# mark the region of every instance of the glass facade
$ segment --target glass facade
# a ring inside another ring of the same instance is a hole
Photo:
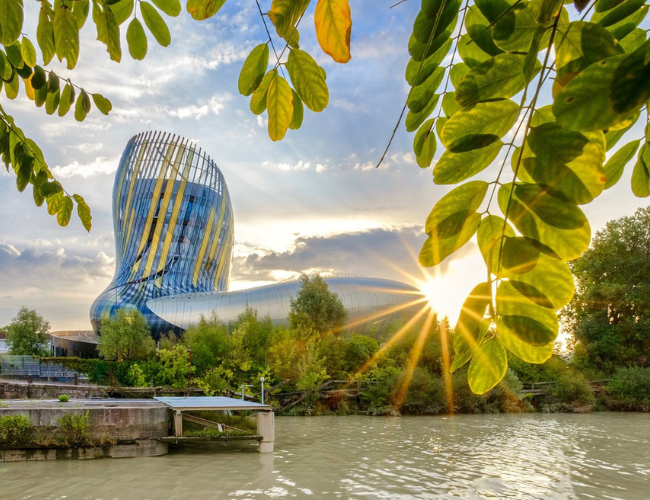
[[[133,137],[125,148],[116,174],[113,193],[113,210],[116,251],[116,272],[110,284],[91,306],[90,317],[95,333],[100,333],[102,320],[113,316],[119,308],[136,308],[146,316],[154,338],[171,331],[179,334],[203,315],[208,316],[214,311],[226,322],[234,320],[247,306],[258,309],[260,316],[269,315],[275,323],[287,322],[291,298],[296,297],[301,282],[297,280],[228,293],[228,288],[234,241],[234,220],[229,194],[222,174],[211,158],[183,137],[158,132],[146,132]],[[415,287],[389,280],[360,277],[324,278],[332,291],[338,294],[347,310],[350,322],[364,320],[368,322],[379,321],[395,314],[414,312],[424,307],[424,297]]]
[[[155,338],[170,330],[181,333],[178,327],[165,321],[147,307],[147,301],[154,298],[189,292],[227,291],[234,239],[234,228],[231,202],[223,176],[215,163],[197,147],[182,137],[158,132],[146,132],[133,137],[125,148],[116,174],[113,193],[113,209],[116,250],[116,269],[114,277],[107,289],[91,305],[90,319],[96,332],[100,329],[101,320],[114,314],[118,308],[135,307],[146,316]]]

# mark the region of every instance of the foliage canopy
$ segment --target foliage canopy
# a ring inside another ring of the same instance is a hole
[[[49,355],[49,336],[50,324],[39,314],[35,310],[31,310],[25,307],[21,307],[11,323],[6,327],[7,333],[7,344],[12,355],[21,355],[44,356]]]
[[[610,221],[602,231],[597,232],[591,248],[572,264],[577,286],[576,295],[566,309],[567,329],[573,336],[576,343],[577,357],[581,363],[609,374],[622,366],[650,367],[650,260],[650,208],[639,209],[633,216]]]
[[[114,317],[102,320],[101,331],[97,347],[100,355],[107,360],[125,360],[144,359],[152,353],[155,347],[146,318],[138,310],[122,308],[117,311]]]

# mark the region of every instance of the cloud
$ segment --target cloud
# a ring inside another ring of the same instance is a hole
[[[61,179],[65,179],[73,177],[89,178],[98,175],[102,175],[113,174],[117,169],[119,162],[119,157],[110,158],[102,157],[96,157],[94,161],[89,164],[82,164],[76,161],[64,166],[55,166],[52,170],[55,177]]]
[[[407,282],[422,278],[422,269],[417,260],[419,250],[426,237],[419,226],[385,227],[323,237],[298,237],[292,250],[281,252],[262,252],[258,249],[245,255],[241,255],[243,244],[238,247],[239,251],[233,262],[233,281],[276,281],[279,275],[287,277],[305,272],[356,274],[397,280]],[[475,249],[475,244],[470,243],[453,258],[462,258]],[[453,259],[449,259],[442,264],[439,272],[444,273]]]
[[[227,93],[222,94],[216,94],[206,102],[206,99],[200,99],[197,104],[186,105],[175,109],[170,109],[167,113],[171,116],[183,119],[186,118],[192,118],[199,120],[210,112],[218,116],[225,107],[226,102],[232,99],[232,95]]]

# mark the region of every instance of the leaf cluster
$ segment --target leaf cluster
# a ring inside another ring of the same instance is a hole
[[[578,258],[589,246],[591,235],[589,223],[580,206],[591,202],[620,179],[625,167],[638,153],[632,176],[632,191],[639,196],[650,196],[650,153],[647,136],[630,141],[606,161],[607,154],[637,121],[649,98],[650,43],[640,25],[649,10],[644,2],[596,0],[590,19],[585,21],[590,9],[577,21],[568,12],[583,5],[565,6],[562,0],[476,0],[472,3],[455,0],[423,0],[409,43],[410,58],[405,76],[410,88],[407,101],[406,129],[415,133],[413,147],[419,167],[433,166],[433,182],[442,185],[458,185],[435,204],[425,223],[426,240],[419,255],[422,266],[436,266],[475,237],[486,265],[486,278],[473,289],[463,305],[454,336],[453,372],[469,361],[468,378],[473,391],[484,394],[504,377],[508,364],[508,352],[530,363],[542,363],[551,356],[558,331],[557,311],[572,299],[575,286],[567,262]],[[552,104],[540,106],[541,96],[551,94]],[[445,147],[442,155],[434,162],[437,146]],[[440,66],[452,53],[452,65]]]

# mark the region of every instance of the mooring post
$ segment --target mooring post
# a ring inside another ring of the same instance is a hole
[[[259,411],[257,414],[257,434],[263,437],[259,444],[259,453],[272,453],[274,450],[274,411]]]
[[[174,415],[175,435],[177,437],[182,437],[183,429],[182,418],[182,414],[180,410],[176,410]]]

